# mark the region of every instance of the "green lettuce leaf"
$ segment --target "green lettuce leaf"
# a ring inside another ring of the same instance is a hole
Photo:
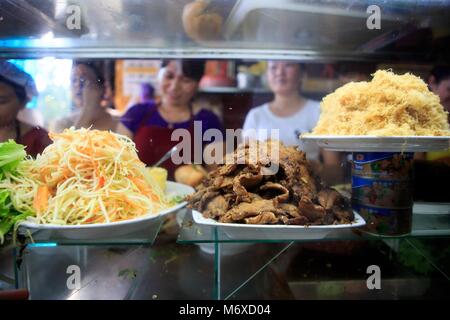
[[[14,210],[11,210],[9,216],[5,218],[0,220],[0,239],[3,239],[6,234],[13,228],[16,223],[23,221],[28,217],[32,215],[33,214],[28,212],[22,213],[20,213]]]
[[[10,191],[6,189],[0,189],[0,245],[4,237],[14,226],[18,222],[22,221],[32,214],[29,213],[22,213],[15,210],[11,202],[10,195]],[[0,182],[5,176],[6,172],[14,173],[19,164],[26,156],[25,147],[12,140],[0,144]]]
[[[8,140],[7,142],[0,143],[0,174],[3,172],[15,170],[19,164],[26,156],[25,148],[23,145],[19,144],[12,140]],[[0,175],[0,180],[2,177]]]

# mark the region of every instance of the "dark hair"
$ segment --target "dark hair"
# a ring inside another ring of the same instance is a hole
[[[76,66],[83,65],[91,69],[94,73],[96,77],[99,84],[103,86],[105,85],[105,80],[103,72],[103,66],[101,61],[91,60],[74,60],[72,65]]]
[[[200,81],[204,74],[205,68],[205,61],[203,60],[180,60],[181,66],[182,64],[182,69],[183,75],[194,80],[198,82]],[[172,60],[163,60],[162,63],[162,67],[166,67]]]
[[[28,100],[25,88],[24,87],[17,84],[2,76],[0,76],[0,83],[4,83],[12,87],[19,102],[24,104],[28,102]]]
[[[362,62],[363,63],[349,62],[343,62],[338,64],[338,68],[337,68],[339,76],[340,75],[345,75],[351,73],[361,73],[367,75],[368,77],[376,71],[376,65],[372,63]]]
[[[281,61],[287,62],[291,64],[294,64],[298,66],[300,71],[305,71],[306,67],[306,64],[303,62],[296,61],[290,60],[267,60],[267,63],[273,63]]]
[[[438,65],[433,68],[430,73],[434,77],[437,84],[444,80],[450,79],[450,66]]]

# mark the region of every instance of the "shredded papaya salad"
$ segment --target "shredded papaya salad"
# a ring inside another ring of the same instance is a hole
[[[139,160],[134,144],[128,137],[105,131],[69,128],[59,134],[53,133],[48,134],[53,141],[35,160],[28,158],[21,162],[14,173],[7,173],[0,183],[0,187],[10,190],[10,199],[15,209],[21,212],[31,212],[34,214],[26,219],[41,224],[76,225],[114,222],[132,219],[148,215],[154,215],[170,206],[159,186],[145,170],[145,164]]]

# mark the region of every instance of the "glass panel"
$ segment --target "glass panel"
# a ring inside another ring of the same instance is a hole
[[[14,271],[14,257],[13,250],[12,246],[7,245],[0,248],[0,291],[7,290],[11,290],[15,288],[16,283]]]
[[[53,246],[54,245],[73,245],[120,244],[152,244],[154,241],[164,221],[162,219],[158,219],[150,224],[146,224],[129,231],[114,230],[115,234],[111,235],[111,230],[99,230],[92,232],[88,230],[76,230],[71,232],[64,231],[40,230],[27,234],[25,230],[24,233],[20,238],[20,242],[40,244]]]
[[[333,241],[316,243],[258,244],[221,244],[216,261],[208,246],[182,246],[162,243],[153,247],[94,247],[61,246],[53,247],[29,246],[22,253],[17,252],[15,263],[19,288],[29,289],[31,299],[246,299],[362,299],[379,299],[438,298],[449,290],[448,258],[448,240],[389,239],[391,240]],[[375,286],[374,267],[378,268],[380,290],[369,289],[368,283]],[[77,283],[76,272],[80,272],[79,285]]]
[[[192,212],[189,210],[184,218],[178,239],[179,243],[195,243],[222,242],[231,243],[235,242],[239,243],[252,242],[276,242],[283,241],[287,242],[294,241],[298,242],[319,241],[342,240],[357,240],[379,238],[383,238],[383,236],[376,236],[365,233],[360,230],[345,229],[340,231],[334,231],[327,233],[323,238],[322,235],[315,237],[308,234],[308,230],[303,230],[300,234],[280,238],[280,232],[276,231],[257,230],[257,231],[252,230],[252,236],[247,235],[248,229],[238,227],[233,230],[229,229],[225,230],[220,225],[213,227],[197,224],[192,217]],[[450,206],[447,204],[447,214],[435,214],[431,213],[421,214],[417,213],[413,215],[413,221],[412,232],[407,236],[412,237],[437,237],[441,236],[446,237],[450,236],[450,216],[448,213]],[[396,237],[388,236],[387,239]],[[217,235],[217,240],[214,236]]]
[[[415,299],[420,298],[435,299],[447,293],[449,289],[449,277],[433,261],[423,258],[416,245],[411,246],[410,238],[378,241],[336,241],[316,243],[296,243],[261,270],[250,275],[234,293],[226,298],[240,300],[249,296],[270,299],[294,299],[305,300],[328,299]],[[223,268],[222,273],[232,274],[233,267]],[[449,253],[441,254],[441,263],[449,258]],[[448,240],[439,240],[442,245],[448,245]],[[268,244],[265,246],[275,246],[275,244]]]
[[[337,295],[342,294],[342,286],[360,286],[361,277],[353,281],[339,279],[340,273],[334,278],[328,278],[324,288],[318,288],[315,280],[326,278],[323,274],[317,275],[314,281],[299,281],[296,274],[287,285],[278,276],[286,278],[286,265],[278,270],[272,269],[275,262],[296,252],[293,246],[328,247],[336,241],[351,240],[351,247],[376,239],[381,240],[394,252],[400,252],[395,260],[382,261],[385,269],[391,263],[407,267],[397,273],[393,272],[387,286],[401,297],[410,297],[404,293],[413,285],[428,290],[428,284],[441,289],[441,278],[448,279],[447,257],[438,254],[450,235],[450,205],[445,202],[416,202],[414,208],[412,233],[405,238],[387,237],[374,237],[355,230],[332,231],[324,237],[299,235],[279,237],[279,233],[255,233],[250,235],[243,231],[233,234],[219,227],[206,227],[195,223],[189,210],[179,212],[170,218],[181,225],[178,241],[181,245],[172,246],[174,241],[164,248],[145,248],[150,252],[138,254],[135,267],[116,269],[128,260],[121,255],[113,263],[117,268],[101,272],[101,265],[106,263],[100,252],[108,250],[97,246],[153,244],[163,221],[155,219],[154,223],[122,236],[99,235],[89,238],[63,236],[56,232],[40,231],[32,235],[34,245],[28,247],[20,258],[23,268],[17,270],[19,286],[32,289],[32,297],[73,299],[98,297],[119,299],[150,298],[212,298],[229,299],[257,297],[272,297],[274,293],[261,290],[261,286],[267,285],[265,277],[275,277],[280,281],[278,289],[294,297],[323,297],[323,290],[336,288]],[[225,128],[241,128],[247,114],[251,108],[272,100],[273,95],[267,86],[266,71],[268,61],[240,60],[221,61],[210,64],[228,77],[217,82],[210,74],[201,79],[199,93],[192,105],[204,107],[218,115]],[[104,98],[101,105],[118,117],[141,99],[141,83],[148,83],[155,87],[158,95],[158,75],[161,69],[161,60],[93,60],[102,66],[110,87],[114,87],[114,94]],[[20,65],[33,75],[37,82],[41,97],[31,109],[43,113],[43,126],[52,131],[51,124],[75,109],[66,98],[70,96],[70,84],[71,60],[44,59],[40,60],[14,60],[16,64]],[[339,63],[327,64],[309,63],[304,65],[305,73],[300,92],[310,99],[318,100],[341,84]],[[340,188],[342,192],[350,192],[350,174],[347,155],[343,153],[340,170],[320,170],[321,178]],[[82,282],[83,290],[74,292],[66,288],[63,280],[68,278],[63,269],[77,263],[90,274]],[[55,266],[48,269],[59,274],[55,290],[40,290],[41,285],[52,275],[36,276],[36,271],[52,256],[59,256],[62,260],[54,259]],[[122,289],[110,294],[108,285],[97,285],[96,281],[104,282],[122,271],[121,276],[132,277],[135,269],[146,276],[120,284]],[[419,66],[415,71],[425,79],[431,66]],[[425,273],[423,278],[420,270],[435,270],[432,274],[437,280]],[[193,278],[187,279],[182,275],[188,267]],[[368,77],[366,65],[357,63],[356,68],[361,67]],[[420,186],[430,180],[429,176],[423,175]],[[142,262],[143,256],[149,253],[151,262]],[[12,277],[7,272],[2,281],[8,283]],[[438,189],[439,184],[425,185],[427,189]],[[395,66],[396,70],[409,70],[410,66]],[[155,273],[165,275],[164,282],[159,280]],[[197,291],[191,288],[195,282],[201,289]],[[245,265],[241,272],[236,272],[235,267]],[[131,245],[126,250],[141,250]],[[93,251],[88,258],[84,258],[85,252]],[[410,273],[409,269],[419,270],[418,274]],[[419,290],[411,296],[425,294]],[[245,79],[239,82],[239,72]],[[41,85],[47,81],[46,91]],[[164,284],[178,282],[169,287]],[[438,201],[446,201],[445,195]],[[412,262],[408,255],[413,254]],[[388,65],[378,64],[380,68]],[[353,297],[349,294],[341,297]],[[401,287],[398,292],[393,289]]]
[[[199,82],[199,90],[192,104],[194,114],[202,110],[212,111],[224,128],[229,129],[241,129],[251,109],[273,100],[274,96],[267,82],[267,61],[243,60],[207,60],[205,73]],[[34,113],[27,116],[19,112],[18,119],[33,126],[40,126],[51,132],[76,124],[76,120],[82,113],[82,106],[76,105],[72,88],[71,77],[73,62],[79,63],[84,60],[70,60],[46,58],[38,60],[26,60],[16,59],[11,62],[22,67],[34,77],[39,95],[29,108],[21,111],[32,110]],[[141,91],[144,85],[153,87],[154,101],[158,102],[161,98],[158,76],[161,71],[161,60],[134,59],[116,60],[93,59],[85,62],[95,66],[104,79],[104,95],[99,100],[98,110],[106,110],[101,117],[113,119],[115,125],[129,108],[146,100]],[[355,63],[351,64],[335,62],[331,64],[326,63],[304,63],[302,67],[300,90],[301,96],[314,102],[318,107],[318,101],[343,83],[350,81],[342,75],[363,79],[369,78],[370,72],[378,68],[386,69],[392,67],[396,72],[411,71],[426,80],[432,65],[425,65],[370,63]],[[33,241],[63,244],[113,244],[117,243],[146,244],[152,243],[162,221],[156,220],[152,224],[119,236],[97,235],[95,240],[88,237],[75,238],[52,231],[40,231],[32,235]],[[449,206],[448,202],[436,203],[418,202],[415,204],[412,236],[449,236]],[[429,200],[421,198],[440,196],[439,201],[448,201],[448,195],[441,186],[445,176],[431,166],[430,168],[420,167],[416,178],[420,178],[414,189],[420,191],[416,200]],[[318,168],[322,179],[328,184],[339,188],[344,193],[350,194],[350,169],[348,153],[340,153],[339,167],[328,168],[324,166]],[[211,228],[195,226],[190,228],[191,221],[186,220],[179,238],[180,242],[213,242],[213,232]],[[219,240],[227,242],[252,241],[278,241],[307,240],[300,235],[295,239],[286,236],[281,239],[269,234],[262,238],[249,236],[244,239],[238,236],[232,237],[221,229],[217,229]],[[360,235],[348,230],[328,234],[325,239],[360,239]],[[167,141],[160,146],[166,150],[170,149]],[[429,184],[430,176],[438,183]],[[193,139],[204,139],[202,135]],[[314,236],[308,240],[319,239]],[[448,169],[440,168],[445,173]]]
[[[269,245],[261,244],[247,244],[219,243],[220,251],[215,253],[220,255],[220,275],[220,286],[216,287],[219,294],[216,298],[225,300],[232,299],[237,295],[242,299],[263,299],[267,298],[267,291],[261,289],[261,282],[253,280],[261,276],[274,261],[282,256],[289,255],[289,249],[292,245],[292,243],[273,244]]]
[[[87,0],[69,1],[54,0],[44,1],[27,1],[5,0],[0,7],[2,27],[0,32],[1,56],[39,56],[50,54],[61,57],[87,56],[94,57],[176,57],[259,58],[326,59],[339,57],[352,60],[383,56],[422,59],[438,54],[434,49],[445,43],[446,13],[449,9],[449,1],[332,1],[318,1],[294,0],[272,1],[245,0],[229,1],[222,0],[193,2],[186,0],[147,1],[105,0],[92,2]]]
[[[434,270],[440,272],[445,279],[450,280],[450,266],[449,261],[450,257],[449,246],[449,238],[444,239],[422,238],[416,239],[403,239],[398,245],[399,259],[402,264],[414,270],[415,272],[425,276],[429,274]]]
[[[37,90],[39,94],[28,103],[26,109],[21,111],[19,117],[25,121],[34,121],[36,125],[47,128],[52,123],[58,119],[69,116],[72,110],[71,93],[70,95],[72,59],[56,59],[47,57],[42,59],[30,60],[15,59],[10,61],[24,70],[28,73],[35,79]]]
[[[173,239],[168,243],[158,243],[148,250],[149,265],[132,295],[129,299],[214,299],[214,255],[208,252],[203,252],[198,246],[194,246],[177,245]]]
[[[187,247],[180,247],[173,243],[154,247],[128,246],[113,247],[109,246],[62,246],[46,247],[29,245],[22,253],[17,252],[15,264],[18,277],[18,288],[27,289],[30,295],[30,299],[58,299],[77,300],[118,299],[206,299],[212,298],[213,270],[212,256],[201,252],[195,246]]]

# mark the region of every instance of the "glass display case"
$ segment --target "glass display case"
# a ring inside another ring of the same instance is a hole
[[[300,70],[294,101],[302,106],[314,105],[343,85],[357,81],[369,81],[376,70],[392,70],[395,74],[411,73],[422,79],[432,92],[437,81],[450,81],[450,74],[432,78],[435,67],[449,71],[450,1],[420,1],[190,0],[145,1],[141,0],[5,0],[0,2],[0,59],[26,71],[34,79],[36,95],[24,103],[14,123],[16,128],[27,131],[38,127],[50,133],[52,139],[66,139],[61,129],[74,126],[129,135],[130,141],[139,151],[133,155],[151,170],[163,155],[162,167],[173,160],[175,142],[165,133],[141,140],[138,126],[145,122],[153,121],[170,129],[185,129],[193,134],[189,149],[199,140],[201,148],[206,148],[205,132],[180,124],[194,119],[224,134],[248,126],[248,115],[259,106],[267,106],[267,110],[288,99],[275,90],[268,75],[276,61]],[[184,198],[202,185],[191,181],[200,173],[202,179],[228,164],[208,163],[201,158],[199,163],[177,163],[178,170],[168,166],[168,181],[164,189],[171,205],[152,217],[122,218],[117,221],[95,220],[65,226],[68,220],[56,220],[59,211],[74,207],[89,215],[97,209],[106,216],[112,213],[107,202],[70,200],[52,209],[53,220],[30,220],[14,225],[7,221],[8,210],[20,211],[18,203],[27,197],[4,204],[11,189],[0,157],[0,199],[0,237],[8,222],[11,229],[0,246],[0,294],[26,288],[30,299],[396,299],[434,299],[450,296],[450,192],[448,187],[450,134],[433,137],[398,137],[398,144],[385,140],[346,140],[341,146],[332,140],[307,142],[298,137],[312,130],[318,120],[318,114],[301,129],[293,128],[296,150],[303,150],[319,188],[331,187],[351,206],[352,218],[347,224],[336,221],[295,225],[226,223],[211,219],[196,210],[194,200]],[[399,157],[402,163],[395,168],[401,177],[361,175],[366,163],[394,162]],[[63,172],[64,179],[48,189],[47,197],[35,185],[31,216],[42,214],[39,196],[47,198],[68,179]],[[102,89],[101,97],[75,86],[91,86],[86,71],[77,71],[80,65],[89,65]],[[189,109],[185,119],[184,109],[160,110],[160,105],[176,105],[183,90],[187,90]],[[25,145],[19,130],[16,139],[9,133],[6,122],[0,126],[0,143],[12,139]],[[16,78],[0,65],[0,86],[17,85]],[[185,80],[164,87],[165,73],[173,67],[174,76],[180,71]],[[95,193],[105,187],[96,167],[84,180],[95,179]],[[126,147],[116,149],[106,156],[115,159],[105,172],[116,166]],[[369,202],[380,192],[387,198],[392,190],[391,204]],[[377,182],[366,197],[364,186],[358,189],[362,178]],[[127,172],[116,181],[129,179],[141,193],[148,192]],[[278,119],[294,119],[303,108],[273,116]],[[443,92],[440,101],[442,110],[450,111],[447,95]],[[238,194],[241,180],[232,179],[228,187]],[[203,63],[200,76],[185,63]],[[85,112],[94,99],[102,111]],[[54,178],[59,167],[38,173]],[[135,210],[132,196],[124,206],[126,212]],[[0,94],[0,108],[8,108],[6,94]],[[264,190],[275,186],[262,187],[258,201],[269,196]],[[217,194],[217,190],[201,205],[205,209]],[[290,77],[284,74],[278,85],[284,88]],[[156,111],[131,112],[151,105]],[[363,159],[374,154],[383,154],[382,159]],[[332,165],[326,161],[332,152],[336,160]],[[74,150],[65,150],[57,155],[62,158]],[[85,99],[81,108],[76,105],[76,99]],[[178,169],[182,166],[189,168],[183,176]],[[290,200],[296,187],[288,188]],[[280,181],[277,191],[286,186]],[[118,130],[124,124],[129,131]]]

